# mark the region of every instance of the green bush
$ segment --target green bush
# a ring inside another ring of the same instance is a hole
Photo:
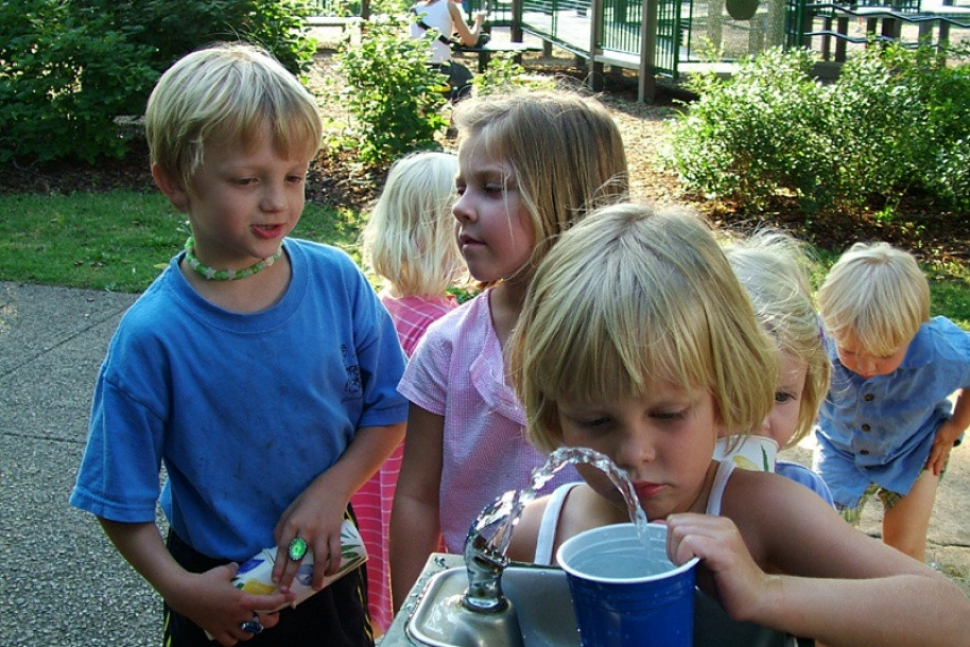
[[[529,76],[521,65],[515,62],[516,55],[510,52],[493,53],[488,67],[484,72],[476,74],[472,81],[475,95],[485,95],[495,92],[517,88],[526,88],[552,90],[557,87],[557,81],[552,77]]]
[[[312,13],[312,2],[304,0],[82,0],[106,12],[114,13],[121,27],[133,42],[151,47],[154,51],[151,64],[160,73],[185,54],[209,42],[242,40],[258,44],[271,52],[292,73],[299,75],[307,73],[316,47],[309,37],[305,18]]]
[[[743,62],[733,78],[726,80],[713,74],[699,75],[689,87],[701,97],[672,125],[672,161],[687,184],[705,193],[720,197],[743,198],[751,205],[759,206],[780,191],[790,191],[803,198],[817,195],[819,187],[814,179],[825,156],[814,153],[827,145],[817,133],[826,100],[824,89],[808,75],[813,60],[807,51],[786,53],[775,48],[754,59]]]
[[[75,156],[92,163],[98,155],[121,156],[127,148],[113,120],[120,115],[140,114],[144,101],[142,96],[158,76],[149,65],[150,49],[130,43],[123,32],[115,29],[110,18],[89,10],[78,10],[68,3],[45,0],[26,0],[20,3],[0,2],[0,163],[20,157],[43,161]]]
[[[927,142],[928,114],[921,89],[923,75],[915,66],[915,57],[899,49],[882,50],[874,47],[851,59],[843,66],[837,83],[829,88],[830,102],[825,135],[838,155],[838,163],[833,168],[830,178],[841,201],[853,206],[862,206],[878,196],[900,195],[918,185],[918,172]]]
[[[692,80],[691,87],[700,97],[673,121],[671,142],[663,160],[678,170],[687,186],[714,197],[734,199],[746,207],[761,208],[777,194],[795,195],[806,212],[822,208],[852,208],[893,205],[905,193],[924,191],[936,195],[941,207],[966,208],[970,202],[970,170],[964,141],[970,140],[970,72],[966,66],[940,67],[931,51],[873,47],[846,62],[837,81],[825,86],[811,76],[814,55],[804,50],[788,51],[772,50],[742,62],[737,73],[728,81],[709,73]]]
[[[927,190],[937,196],[943,206],[970,211],[970,64],[938,69],[932,76],[933,82],[927,90],[928,119],[931,129],[927,134],[929,141],[929,148],[921,170],[922,183]]]
[[[367,23],[360,44],[352,44],[348,39],[336,53],[337,64],[348,84],[339,99],[345,104],[353,119],[346,134],[346,143],[357,150],[359,162],[368,167],[385,167],[402,155],[416,150],[437,148],[434,136],[448,124],[441,111],[447,100],[441,88],[447,81],[445,75],[433,72],[427,67],[427,56],[433,34],[429,33],[422,39],[411,39],[408,29],[409,20],[407,15],[392,15]]]
[[[306,0],[140,0],[22,0],[18,2],[0,2],[0,163],[16,161],[30,163],[70,158],[92,163],[100,156],[121,157],[128,151],[128,142],[118,125],[118,117],[140,116],[155,81],[177,58],[213,40],[248,40],[264,46],[295,74],[308,70],[315,47],[306,34],[302,18],[310,11]]]

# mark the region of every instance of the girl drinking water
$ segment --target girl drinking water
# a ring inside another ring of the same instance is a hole
[[[648,520],[667,523],[667,554],[677,565],[699,556],[697,583],[734,621],[746,621],[794,636],[809,637],[827,645],[963,645],[970,629],[970,600],[946,577],[846,525],[832,508],[806,488],[776,474],[734,468],[733,462],[711,460],[719,432],[746,434],[759,428],[772,406],[777,367],[772,343],[755,319],[750,303],[708,227],[695,217],[678,212],[656,213],[644,206],[615,205],[591,215],[563,235],[536,272],[511,344],[510,374],[527,413],[529,439],[543,452],[562,446],[586,446],[603,453],[628,472]],[[512,538],[510,558],[529,561],[549,556],[568,538],[591,528],[630,521],[621,494],[597,468],[579,466],[585,483],[529,504]]]

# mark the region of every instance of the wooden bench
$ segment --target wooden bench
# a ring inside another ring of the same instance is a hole
[[[337,16],[310,16],[306,18],[307,24],[313,27],[339,27],[343,31],[350,27],[359,25],[364,19],[358,16],[341,17]]]
[[[480,47],[468,47],[458,50],[462,53],[478,54],[478,72],[481,73],[486,70],[490,62],[492,54],[497,53],[515,53],[516,62],[520,63],[522,54],[526,52],[534,52],[543,51],[541,46],[517,42],[502,42],[490,41]]]

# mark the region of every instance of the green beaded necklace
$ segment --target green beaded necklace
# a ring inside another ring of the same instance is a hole
[[[264,259],[247,268],[240,270],[218,270],[202,264],[194,254],[194,237],[189,237],[185,244],[186,261],[192,270],[208,280],[223,281],[240,280],[256,274],[273,265],[282,255],[282,246],[271,256]]]

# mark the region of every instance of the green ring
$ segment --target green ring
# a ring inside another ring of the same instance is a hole
[[[303,539],[299,537],[295,537],[290,543],[288,549],[288,556],[291,561],[299,561],[306,555],[308,547],[307,542]]]

